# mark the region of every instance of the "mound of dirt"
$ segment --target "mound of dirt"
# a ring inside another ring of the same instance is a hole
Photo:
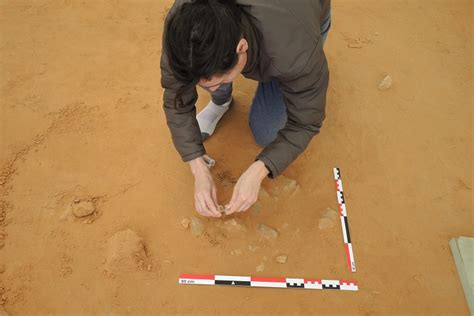
[[[139,270],[151,270],[151,266],[143,239],[135,232],[129,229],[117,232],[109,238],[106,252],[105,269],[106,273],[112,276],[120,273],[124,273]]]

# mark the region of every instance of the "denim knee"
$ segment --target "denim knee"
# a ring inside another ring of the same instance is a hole
[[[254,125],[255,124],[250,123],[250,126],[255,143],[261,147],[265,147],[269,145],[276,138],[278,131],[274,133],[269,133],[261,132],[263,131]]]
[[[275,140],[280,129],[281,129],[285,126],[287,119],[286,108],[283,96],[280,89],[279,82],[276,80],[268,82],[260,82],[253,100],[249,117],[249,123],[255,142],[260,146],[265,147]]]

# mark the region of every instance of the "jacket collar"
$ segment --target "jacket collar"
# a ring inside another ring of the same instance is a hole
[[[249,18],[245,13],[242,17],[243,32],[243,36],[247,41],[249,47],[247,53],[247,62],[241,74],[246,74],[252,72],[258,66],[260,57],[260,46],[258,42],[258,36],[253,29],[250,23]]]

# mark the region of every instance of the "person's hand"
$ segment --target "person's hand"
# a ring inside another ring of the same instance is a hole
[[[221,215],[217,208],[217,194],[216,187],[214,182],[210,171],[202,157],[199,157],[189,162],[190,167],[193,174],[195,178],[195,205],[197,212],[204,216],[213,217],[220,217]]]
[[[267,176],[269,172],[262,161],[256,161],[243,173],[237,182],[234,188],[233,194],[230,202],[225,206],[226,210],[226,214],[231,214],[235,212],[241,212],[245,211],[251,207],[257,200],[258,195],[260,188],[262,180]]]

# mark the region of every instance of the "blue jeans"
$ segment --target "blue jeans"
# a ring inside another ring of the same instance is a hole
[[[264,148],[271,143],[276,137],[278,132],[286,125],[287,118],[286,107],[282,93],[279,86],[279,81],[275,79],[268,82],[259,82],[251,107],[249,118],[249,124],[256,143]],[[232,93],[232,83],[222,85],[215,91],[211,95],[213,102],[218,105],[223,104],[229,100]],[[321,26],[321,33],[324,45],[331,25],[331,16],[330,13]]]

